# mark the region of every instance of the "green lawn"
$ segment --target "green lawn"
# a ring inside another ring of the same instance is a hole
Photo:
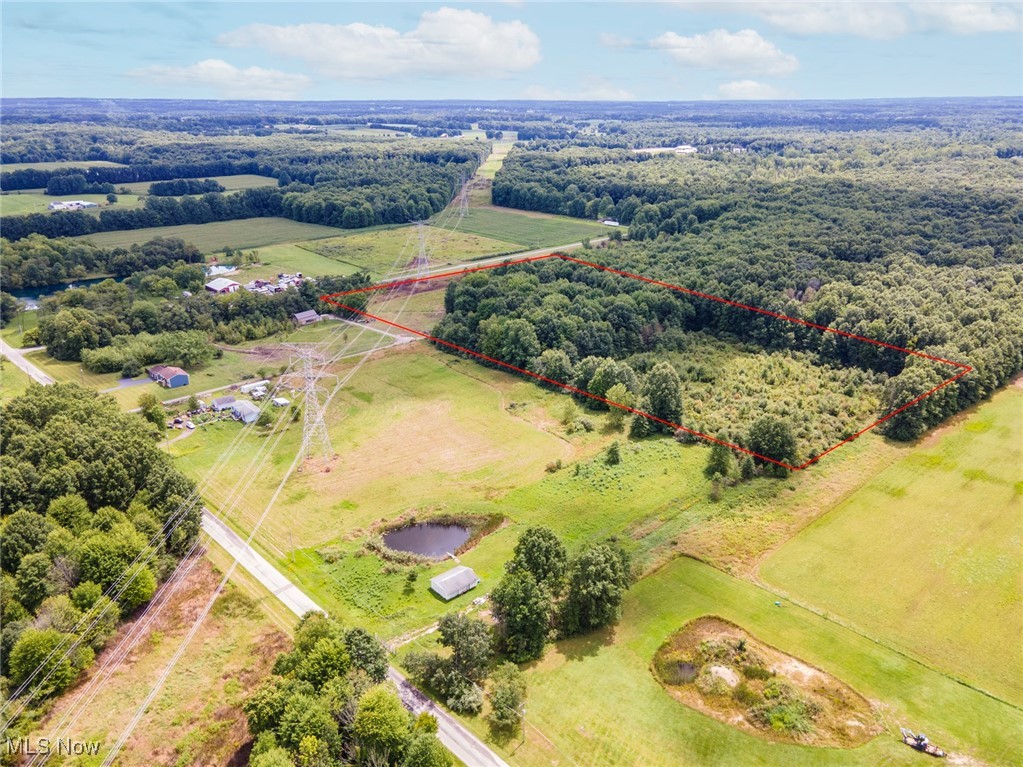
[[[1023,389],[1010,386],[923,448],[916,450],[869,481],[770,557],[760,569],[763,578],[801,600],[842,616],[869,634],[924,658],[931,663],[1016,704],[1023,704],[1023,561]]]
[[[5,216],[38,213],[49,213],[48,206],[51,202],[81,200],[97,203],[100,207],[85,209],[84,212],[97,214],[105,208],[118,209],[134,209],[142,206],[137,195],[118,195],[118,201],[113,204],[108,203],[105,194],[86,194],[55,196],[51,196],[36,192],[11,192],[0,196],[0,214]]]
[[[22,348],[23,333],[37,327],[38,323],[38,311],[21,311],[16,318],[0,331],[0,337],[8,344],[17,348]]]
[[[614,630],[558,643],[543,660],[528,666],[527,720],[540,730],[527,729],[525,745],[516,749],[519,737],[497,750],[513,765],[577,764],[592,767],[698,765],[702,767],[857,765],[923,765],[927,760],[897,741],[898,725],[921,730],[960,759],[949,763],[1009,766],[1023,762],[1023,747],[1018,736],[1023,726],[1021,711],[978,692],[839,625],[786,601],[776,608],[776,594],[684,557],[635,584],[626,598],[622,620]],[[649,667],[657,648],[673,631],[701,615],[718,615],[740,625],[763,641],[831,673],[880,706],[877,712],[888,733],[859,748],[846,750],[805,747],[768,742],[697,712],[674,700],[653,677]],[[490,739],[489,728],[479,719],[462,720],[478,734]]]
[[[7,163],[0,165],[0,172],[11,172],[19,170],[34,169],[43,171],[70,168],[111,167],[126,167],[125,165],[118,163],[106,161],[55,161],[51,162]]]
[[[551,247],[573,243],[586,238],[594,238],[607,234],[608,229],[596,222],[559,216],[550,216],[543,214],[517,212],[512,209],[486,207],[482,208],[470,208],[459,224],[457,230],[503,241],[516,243],[526,248]],[[455,218],[445,226],[454,226]]]
[[[277,185],[277,180],[271,177],[249,174],[240,174],[227,176],[202,176],[197,178],[204,179],[208,178],[218,182],[228,191],[241,190],[266,186]],[[149,181],[120,184],[115,184],[117,189],[128,188],[133,194],[147,194],[151,184],[156,182]]]
[[[302,244],[283,244],[263,246],[257,249],[259,264],[244,267],[241,271],[239,281],[244,283],[249,280],[275,278],[277,274],[284,272],[293,274],[298,272],[311,277],[354,274],[359,270],[356,266],[319,255],[307,247],[315,243]],[[214,253],[215,257],[222,262],[224,257],[222,253]]]
[[[282,218],[263,217],[203,224],[194,224],[97,233],[80,237],[102,247],[128,247],[136,243],[144,243],[157,237],[177,237],[193,244],[206,254],[221,251],[226,247],[239,248],[257,248],[269,245],[336,236],[341,230],[335,228],[298,222]]]
[[[24,392],[32,381],[28,375],[6,358],[0,355],[0,405]]]
[[[404,226],[352,231],[342,236],[309,243],[303,243],[303,247],[356,269],[365,269],[378,278],[408,269],[419,250],[419,239],[416,226]],[[518,244],[475,234],[456,228],[457,218],[447,215],[443,218],[445,228],[434,226],[424,227],[424,239],[430,266],[454,265],[482,256],[516,252],[522,249]]]

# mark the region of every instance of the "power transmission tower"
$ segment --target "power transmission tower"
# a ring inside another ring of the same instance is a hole
[[[426,238],[425,222],[421,221],[416,222],[418,238],[418,248],[417,255],[413,262],[415,269],[417,279],[427,275],[429,267],[429,261],[427,249]]]
[[[466,178],[464,174],[461,174],[459,182],[460,187],[459,200],[459,212],[458,214],[459,220],[463,219],[468,210],[468,191],[470,180]]]
[[[334,456],[325,417],[326,397],[321,400],[321,394],[326,392],[319,382],[325,378],[332,378],[336,380],[336,376],[323,370],[325,359],[323,352],[314,344],[284,344],[300,363],[299,372],[302,381],[303,401],[303,439],[300,451],[301,458],[309,458],[315,455],[321,456],[326,463]]]

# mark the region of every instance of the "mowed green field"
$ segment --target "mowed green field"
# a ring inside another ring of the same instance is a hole
[[[0,172],[12,172],[20,170],[33,169],[44,171],[68,168],[113,167],[126,167],[125,165],[118,163],[106,161],[56,161],[50,162],[6,163],[0,166]]]
[[[353,265],[322,256],[307,248],[313,243],[286,243],[274,245],[260,246],[257,250],[258,264],[243,267],[233,278],[243,283],[256,279],[273,279],[281,272],[291,274],[300,273],[311,277],[355,274],[359,269]],[[225,255],[221,252],[210,254],[222,262]]]
[[[256,248],[268,245],[331,237],[339,234],[342,230],[330,227],[293,221],[288,219],[271,217],[262,217],[230,221],[105,232],[87,235],[77,238],[87,240],[101,247],[126,247],[147,242],[157,237],[177,237],[193,244],[204,253],[214,253],[228,247],[237,248]]]
[[[882,472],[773,554],[761,567],[762,577],[800,600],[847,619],[866,633],[909,651],[943,669],[1017,705],[1023,705],[1023,474],[1023,389],[1013,385],[933,440]]]
[[[419,235],[415,225],[364,230],[355,230],[338,237],[301,244],[306,248],[326,257],[348,265],[355,269],[364,269],[377,278],[406,271],[419,252]],[[458,219],[451,217],[444,217],[445,228],[430,226],[424,228],[423,233],[427,257],[431,266],[453,265],[482,256],[513,253],[522,249],[514,242],[496,239],[453,228]]]
[[[25,391],[31,382],[30,377],[7,358],[0,355],[0,404],[4,403]]]
[[[231,191],[277,185],[277,180],[271,177],[249,174],[241,174],[226,176],[203,176],[198,178],[202,180],[211,179],[223,185],[226,191]],[[153,181],[145,181],[120,184],[115,184],[117,189],[126,188],[135,194],[147,194]]]
[[[604,236],[610,230],[596,222],[543,214],[519,212],[504,208],[483,207],[470,209],[458,225],[459,231],[471,233],[507,242],[515,243],[526,248],[538,248],[570,244],[588,238]]]
[[[8,216],[50,212],[48,207],[51,202],[61,202],[82,200],[95,203],[101,207],[84,209],[83,212],[91,213],[96,215],[104,209],[134,209],[142,206],[137,195],[118,195],[118,201],[112,204],[107,202],[105,194],[89,194],[50,196],[37,192],[13,192],[6,194],[0,195],[0,215]]]
[[[613,630],[558,643],[543,659],[527,666],[527,722],[526,743],[519,747],[519,737],[493,746],[512,764],[528,767],[555,764],[575,764],[590,767],[676,767],[741,767],[749,764],[782,767],[924,765],[927,759],[898,741],[899,725],[921,730],[954,755],[949,763],[1006,767],[1023,763],[1023,713],[818,615],[786,601],[776,608],[777,594],[732,577],[690,558],[679,559],[633,585],[625,600],[622,619]],[[878,716],[888,732],[856,749],[814,748],[765,741],[690,709],[670,696],[653,677],[649,666],[659,645],[684,623],[704,615],[718,615],[745,628],[761,640],[833,674],[878,705]],[[462,719],[463,723],[490,741],[491,733],[482,719]]]

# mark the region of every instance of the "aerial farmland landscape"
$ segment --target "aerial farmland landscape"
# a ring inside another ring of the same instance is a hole
[[[81,767],[736,767],[1016,766],[1023,762],[1023,6],[1015,2],[763,2],[749,3],[3,3],[0,168],[0,764]]]

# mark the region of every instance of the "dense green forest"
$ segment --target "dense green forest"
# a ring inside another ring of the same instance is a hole
[[[416,717],[406,710],[395,692],[385,685],[388,663],[385,648],[377,639],[361,628],[346,629],[335,619],[311,612],[302,618],[295,631],[294,649],[277,657],[272,676],[261,684],[244,703],[250,732],[255,738],[248,763],[255,767],[291,767],[301,765],[367,764],[400,767],[451,767],[453,760],[437,739],[437,720],[427,712]]]
[[[128,248],[104,249],[87,242],[63,238],[52,239],[41,235],[32,235],[13,243],[0,237],[0,279],[5,289],[16,290],[56,284],[100,274],[110,274],[122,278],[178,262],[189,264],[201,264],[204,258],[195,247],[173,238],[162,238]]]
[[[803,459],[870,422],[864,403],[875,403],[874,418],[902,405],[959,371],[946,365],[896,351],[558,259],[473,274],[451,284],[446,293],[446,315],[434,330],[439,338],[604,397],[618,383],[642,404],[645,375],[661,361],[671,361],[690,404],[666,419],[745,443],[744,425],[729,417],[776,409],[800,431]],[[907,255],[882,258],[868,264],[774,253],[771,259],[751,251],[727,231],[619,245],[594,259],[650,277],[973,366],[976,371],[889,421],[885,429],[892,436],[906,440],[993,392],[1023,367],[1023,344],[1017,331],[1023,321],[1023,265],[938,266]],[[762,369],[762,376],[729,375],[728,361],[715,354],[712,338],[731,343],[732,354],[762,349],[775,355],[775,363],[745,362],[746,372]],[[791,379],[813,380],[820,396],[780,397],[763,384],[781,384]],[[736,411],[707,406],[751,398]]]
[[[74,384],[33,387],[4,406],[0,426],[0,512],[4,545],[0,557],[0,621],[3,625],[0,651],[6,698],[17,698],[17,711],[28,710],[68,688],[116,630],[119,620],[150,600],[158,586],[190,551],[198,536],[201,505],[193,483],[178,472],[157,443],[159,435],[151,425],[136,416],[121,412],[114,400]],[[7,708],[5,720],[16,712]]]

